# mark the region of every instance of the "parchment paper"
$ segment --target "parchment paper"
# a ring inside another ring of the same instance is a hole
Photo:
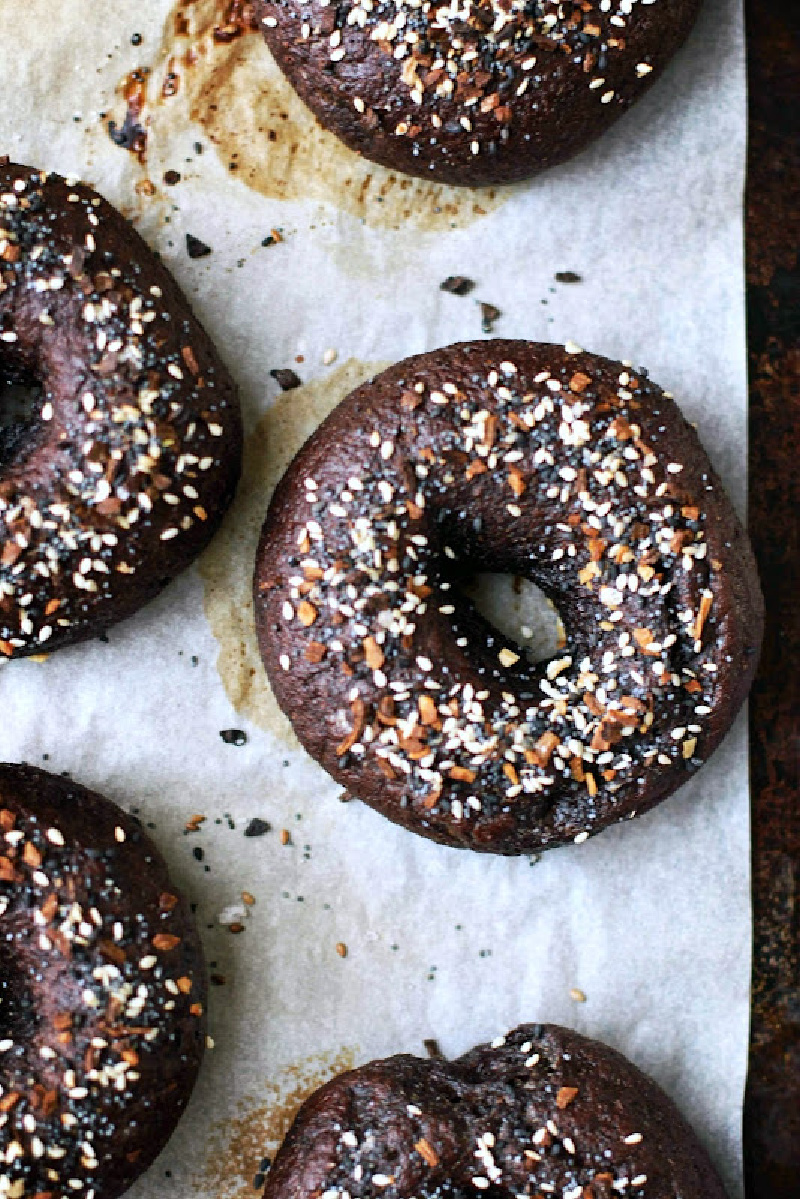
[[[573,162],[506,193],[456,193],[395,179],[360,161],[319,132],[279,78],[258,36],[215,44],[212,29],[226,5],[204,0],[183,7],[192,36],[182,38],[171,3],[64,0],[2,0],[0,147],[14,159],[85,176],[128,213],[184,285],[239,381],[250,439],[241,497],[207,558],[137,617],[98,642],[0,670],[0,757],[64,770],[140,812],[198,907],[212,969],[211,1024],[214,1041],[189,1113],[160,1161],[132,1192],[136,1199],[251,1196],[253,1176],[304,1092],[336,1068],[396,1051],[422,1052],[427,1037],[452,1056],[522,1020],[558,1020],[613,1043],[659,1080],[697,1127],[735,1196],[740,1195],[740,1119],[747,1044],[750,927],[746,740],[742,719],[710,764],[658,811],[585,844],[530,861],[485,858],[438,847],[401,831],[358,803],[340,804],[338,789],[299,749],[276,712],[254,656],[248,590],[253,542],[275,477],[323,412],[377,364],[481,332],[479,299],[501,308],[498,335],[565,341],[641,364],[684,405],[740,509],[745,495],[746,444],[741,201],[745,129],[742,23],[739,0],[708,0],[690,42],[655,89],[608,136]],[[105,125],[126,111],[117,87],[126,71],[150,66],[146,163],[111,142]],[[307,386],[280,396],[268,370],[293,366]],[[447,275],[468,275],[478,286],[463,299],[438,290]],[[201,238],[213,252],[193,262],[186,254],[185,234]],[[162,83],[170,68],[179,78],[175,96],[162,98]],[[260,838],[243,835],[255,816],[272,825]],[[246,744],[226,743],[220,731],[243,730]],[[183,833],[194,813],[208,817],[196,833]],[[186,67],[185,50],[199,44],[199,66]],[[565,270],[582,276],[579,284],[554,281]],[[547,617],[531,639],[547,641]]]

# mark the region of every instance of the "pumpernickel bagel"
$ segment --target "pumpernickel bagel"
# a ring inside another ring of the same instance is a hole
[[[762,630],[762,601],[748,540],[700,443],[674,401],[639,370],[579,350],[515,340],[459,344],[403,361],[356,390],[333,411],[297,455],[272,498],[254,570],[259,645],[274,692],[305,747],[346,789],[398,823],[449,845],[507,854],[530,852],[586,837],[660,803],[709,757],[729,728],[753,677]],[[554,659],[534,665],[483,619],[458,584],[477,570],[522,575],[537,584],[556,604],[566,629],[566,647]]]
[[[337,1077],[320,1089],[302,1106],[267,1177],[264,1199],[461,1199],[486,1195],[496,1199],[618,1199],[725,1199],[724,1189],[703,1147],[667,1095],[650,1079],[610,1047],[554,1025],[523,1025],[488,1045],[479,1046],[454,1061],[426,1060],[404,1055],[373,1062]]]
[[[206,975],[192,912],[171,883],[164,861],[138,824],[112,802],[67,779],[25,766],[1,765],[0,770],[0,990],[0,1194],[6,1197],[117,1199],[151,1163],[170,1136],[190,1096],[205,1048]]]
[[[268,45],[281,69],[320,122],[353,149],[386,167],[441,182],[471,186],[516,181],[570,157],[603,132],[652,84],[689,33],[701,0],[450,0],[446,3],[410,0],[261,0],[256,5]]]
[[[241,429],[236,387],[171,276],[123,216],[86,186],[3,160],[0,164],[0,409],[3,383],[23,383],[36,393],[31,411],[15,420],[0,439],[0,653],[12,658],[51,651],[98,634],[138,609],[195,558],[213,534],[234,492],[240,469]]]

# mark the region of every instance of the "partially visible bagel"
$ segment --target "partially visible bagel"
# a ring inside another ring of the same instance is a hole
[[[701,0],[478,0],[408,0],[258,0],[257,8],[268,45],[283,72],[318,119],[352,149],[389,168],[440,182],[472,186],[513,182],[569,158],[606,130],[657,78],[691,30]]]
[[[724,1189],[703,1147],[667,1095],[649,1078],[610,1047],[554,1025],[523,1025],[489,1045],[482,1045],[454,1061],[426,1060],[406,1055],[376,1061],[339,1076],[318,1090],[301,1108],[267,1177],[264,1199],[512,1199],[619,1199],[725,1199]]]
[[[141,607],[205,548],[232,497],[240,473],[241,425],[236,386],[170,274],[122,215],[87,186],[0,159],[0,407],[3,381],[32,384],[39,391],[32,415],[0,439],[0,654],[13,658],[46,652],[95,636]]]
[[[0,1194],[5,1199],[117,1199],[152,1162],[171,1136],[192,1091],[205,1048],[206,972],[194,919],[188,905],[173,887],[164,860],[137,823],[111,801],[63,777],[20,765],[0,765]]]

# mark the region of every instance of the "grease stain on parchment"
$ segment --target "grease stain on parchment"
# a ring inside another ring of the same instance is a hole
[[[167,141],[160,131],[191,122],[202,127],[227,169],[248,186],[270,198],[324,202],[341,209],[377,228],[407,227],[433,231],[464,227],[502,205],[514,188],[454,188],[393,172],[361,158],[320,125],[283,76],[246,12],[248,6],[225,0],[179,0],[166,20],[159,57],[149,73],[147,130],[151,144]]]
[[[253,616],[252,581],[257,544],[272,493],[297,451],[327,415],[351,390],[389,365],[384,362],[367,363],[351,358],[316,381],[280,394],[246,441],[242,477],[235,500],[214,540],[198,562],[205,590],[204,603],[206,616],[219,646],[217,667],[225,692],[236,710],[293,748],[299,745],[287,718],[283,715],[270,688],[258,649]]]
[[[266,1085],[262,1093],[242,1100],[232,1114],[212,1128],[205,1165],[193,1184],[195,1192],[213,1196],[217,1199],[252,1199],[261,1192],[253,1189],[253,1182],[265,1157],[272,1157],[284,1138],[301,1105],[317,1089],[335,1075],[354,1068],[356,1049],[344,1046],[338,1053],[313,1055],[283,1071]]]

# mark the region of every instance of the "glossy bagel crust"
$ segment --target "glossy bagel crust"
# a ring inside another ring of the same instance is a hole
[[[727,731],[746,693],[755,670],[762,629],[762,601],[749,542],[695,434],[670,397],[642,372],[577,349],[517,341],[462,343],[400,362],[344,399],[299,452],[274,494],[261,537],[255,569],[255,610],[260,649],[274,692],[307,750],[349,791],[398,823],[446,844],[509,855],[584,839],[663,800],[708,758]],[[477,613],[457,582],[479,569],[528,577],[555,602],[566,628],[566,647],[550,661],[534,665]]]
[[[319,1090],[302,1106],[268,1175],[263,1199],[469,1199],[487,1193],[495,1199],[556,1196],[560,1199],[613,1199],[620,1194],[643,1199],[725,1199],[723,1188],[702,1146],[673,1103],[653,1081],[613,1049],[556,1025],[523,1025],[489,1045],[480,1046],[452,1062],[395,1056],[338,1076]]]
[[[387,167],[440,182],[472,186],[513,182],[572,156],[611,125],[659,75],[692,28],[701,0],[589,0],[583,4],[550,0],[456,0],[446,4],[406,3],[401,0],[260,0],[257,6],[266,40],[280,68],[321,123],[354,150]]]
[[[231,498],[241,469],[241,422],[234,383],[174,281],[125,218],[86,186],[0,160],[0,381],[24,380],[42,389],[31,419],[0,442],[0,652],[8,658],[40,653],[94,636],[138,609],[196,557],[208,542]]]
[[[78,1199],[116,1199],[148,1167],[170,1137],[191,1093],[204,1051],[206,980],[202,953],[190,909],[172,887],[164,860],[135,821],[108,800],[64,778],[21,765],[0,765],[0,984],[3,1002],[0,1017],[0,1192],[5,1196],[74,1196]]]

